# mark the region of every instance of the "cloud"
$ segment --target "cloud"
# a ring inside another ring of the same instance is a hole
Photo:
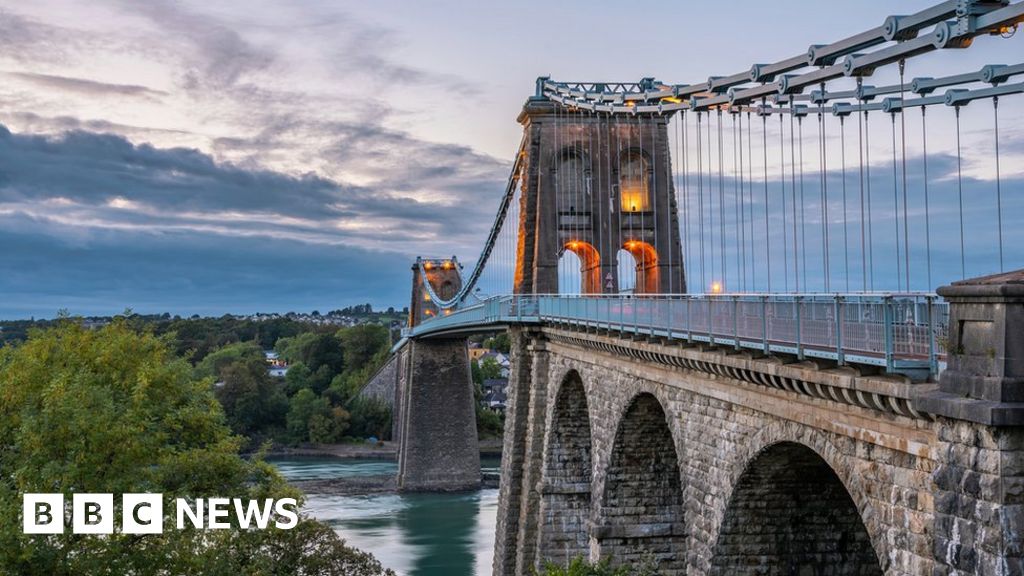
[[[56,137],[14,134],[0,129],[0,203],[36,217],[54,221],[73,212],[79,227],[137,227],[154,231],[166,228],[216,228],[226,235],[239,234],[289,238],[313,243],[366,245],[387,242],[390,250],[403,251],[437,237],[446,229],[448,238],[465,243],[484,231],[485,205],[496,203],[501,191],[500,162],[488,159],[486,171],[473,166],[476,155],[464,148],[439,146],[427,158],[439,164],[413,163],[406,172],[379,179],[372,187],[345,184],[312,174],[296,176],[216,162],[208,155],[191,148],[159,149],[147,144],[136,145],[119,136],[73,130]],[[389,134],[384,139],[409,140],[400,134]],[[423,186],[438,188],[427,194]],[[478,202],[482,196],[493,202]]]
[[[377,308],[408,305],[409,260],[396,254],[350,249],[341,246],[312,248],[305,243],[283,240],[271,242],[250,238],[233,238],[190,231],[158,235],[144,235],[114,230],[98,233],[88,247],[73,244],[39,230],[11,229],[11,220],[0,212],[0,243],[6,248],[0,252],[0,293],[5,294],[0,306],[0,318],[53,317],[62,307],[81,315],[118,313],[128,306],[141,313],[158,313],[215,315],[264,311],[302,311],[331,309],[354,303],[370,302]]]
[[[385,169],[374,186],[348,184],[313,174],[294,175],[220,162],[197,150],[184,148],[163,149],[142,143],[137,145],[120,136],[75,130],[52,136],[13,133],[0,124],[0,227],[8,237],[0,267],[6,274],[0,285],[8,315],[24,310],[37,315],[59,307],[61,297],[92,312],[107,302],[109,313],[141,301],[151,310],[177,309],[191,301],[204,311],[215,312],[229,294],[242,294],[236,283],[264,283],[244,294],[251,307],[259,307],[260,297],[271,306],[296,307],[320,294],[316,306],[327,307],[325,287],[339,288],[343,281],[324,282],[325,275],[358,273],[368,280],[342,293],[346,302],[356,294],[392,295],[407,292],[407,266],[413,257],[425,252],[461,253],[467,262],[473,259],[493,217],[502,188],[505,165],[461,147],[428,146],[428,155],[405,170],[385,177]],[[400,133],[379,134],[371,131],[360,134],[362,141],[411,146],[416,140]],[[171,286],[186,281],[191,298],[181,298],[159,284],[173,275]],[[280,283],[279,274],[292,274],[287,285]],[[385,284],[378,277],[400,283],[401,289]],[[270,297],[275,286],[288,291]],[[165,309],[159,306],[161,293],[167,296]],[[302,277],[310,267],[318,267],[316,273]],[[288,260],[309,260],[308,267]],[[306,301],[296,298],[301,293],[311,294]]]
[[[105,83],[86,79],[55,75],[23,72],[7,72],[8,75],[23,79],[43,87],[66,91],[78,92],[88,96],[103,96],[108,95],[153,97],[166,96],[167,92],[161,91],[138,85]]]

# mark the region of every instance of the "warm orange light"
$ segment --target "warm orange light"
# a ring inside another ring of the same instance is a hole
[[[649,200],[646,187],[641,184],[634,187],[624,187],[621,194],[621,200],[620,204],[623,211],[633,212],[649,210]]]
[[[721,282],[713,281],[711,285],[711,294],[721,294],[723,290],[723,286]]]
[[[634,241],[629,241],[624,245],[629,249],[631,249],[636,247],[637,243]]]
[[[428,261],[423,265],[424,269],[428,271],[432,269],[434,267],[433,266],[432,262]]]
[[[429,310],[425,310],[424,313],[426,316],[430,316],[434,314],[434,312],[433,311],[428,309]]]
[[[568,247],[573,250],[575,250],[579,247],[579,243],[576,241],[572,241],[568,243]]]
[[[448,270],[450,270],[453,266],[451,261],[444,261],[443,266],[442,264],[443,269]]]
[[[678,103],[683,103],[682,99],[675,97],[666,97],[661,99],[663,102]]]
[[[452,310],[450,309],[445,309],[444,313],[446,316],[451,314],[452,312]]]
[[[427,302],[431,301],[431,297],[429,293],[430,292],[424,292],[424,295],[423,300]]]

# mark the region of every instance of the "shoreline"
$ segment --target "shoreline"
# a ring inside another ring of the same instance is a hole
[[[269,460],[276,458],[299,457],[344,460],[364,459],[390,461],[397,460],[397,442],[383,442],[379,444],[352,443],[332,444],[314,444],[295,447],[281,447],[267,452],[265,456]],[[372,475],[289,481],[290,484],[308,494],[312,492],[323,496],[362,496],[400,493],[397,486],[397,474]],[[502,439],[488,439],[480,442],[480,457],[501,457]],[[499,474],[492,472],[482,472],[480,489],[492,489],[499,487]]]
[[[391,441],[383,441],[377,444],[359,443],[315,444],[306,444],[295,447],[282,446],[273,448],[264,454],[268,458],[294,456],[345,459],[364,459],[397,460],[398,446],[397,442]],[[481,457],[501,457],[502,451],[502,438],[491,438],[479,441],[479,446]]]

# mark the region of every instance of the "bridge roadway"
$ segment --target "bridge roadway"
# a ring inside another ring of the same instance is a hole
[[[632,334],[639,337],[679,340],[759,351],[765,354],[793,355],[800,360],[810,358],[831,360],[840,365],[876,366],[920,380],[935,375],[945,356],[942,347],[948,328],[948,305],[929,293],[859,293],[855,294],[590,295],[495,296],[469,306],[447,311],[402,333],[407,338],[442,338],[517,325],[553,324]],[[398,342],[396,350],[405,344]]]

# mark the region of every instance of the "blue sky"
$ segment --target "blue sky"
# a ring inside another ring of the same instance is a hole
[[[859,9],[819,2],[735,2],[725,11],[711,3],[660,2],[635,10],[605,2],[421,2],[398,0],[367,2],[263,2],[0,0],[0,317],[52,316],[62,307],[78,314],[108,314],[125,309],[179,314],[330,309],[367,301],[379,306],[405,306],[414,256],[455,254],[471,263],[490,224],[520,133],[514,118],[538,75],[581,80],[635,80],[647,75],[683,84],[747,69],[754,62],[771,62],[879,24],[891,11],[892,2],[862,2]],[[1020,58],[1023,34],[1011,39],[980,38],[974,48],[910,62],[907,75],[941,75]],[[984,153],[986,111],[967,109],[966,169],[979,183],[991,180],[991,164]],[[1019,192],[1023,138],[1019,124],[1005,126],[1004,177]],[[948,155],[953,141],[938,135],[928,151]],[[932,2],[901,2],[901,12],[912,12]],[[1022,109],[1008,103],[1006,119]],[[874,83],[892,82],[887,70]]]

